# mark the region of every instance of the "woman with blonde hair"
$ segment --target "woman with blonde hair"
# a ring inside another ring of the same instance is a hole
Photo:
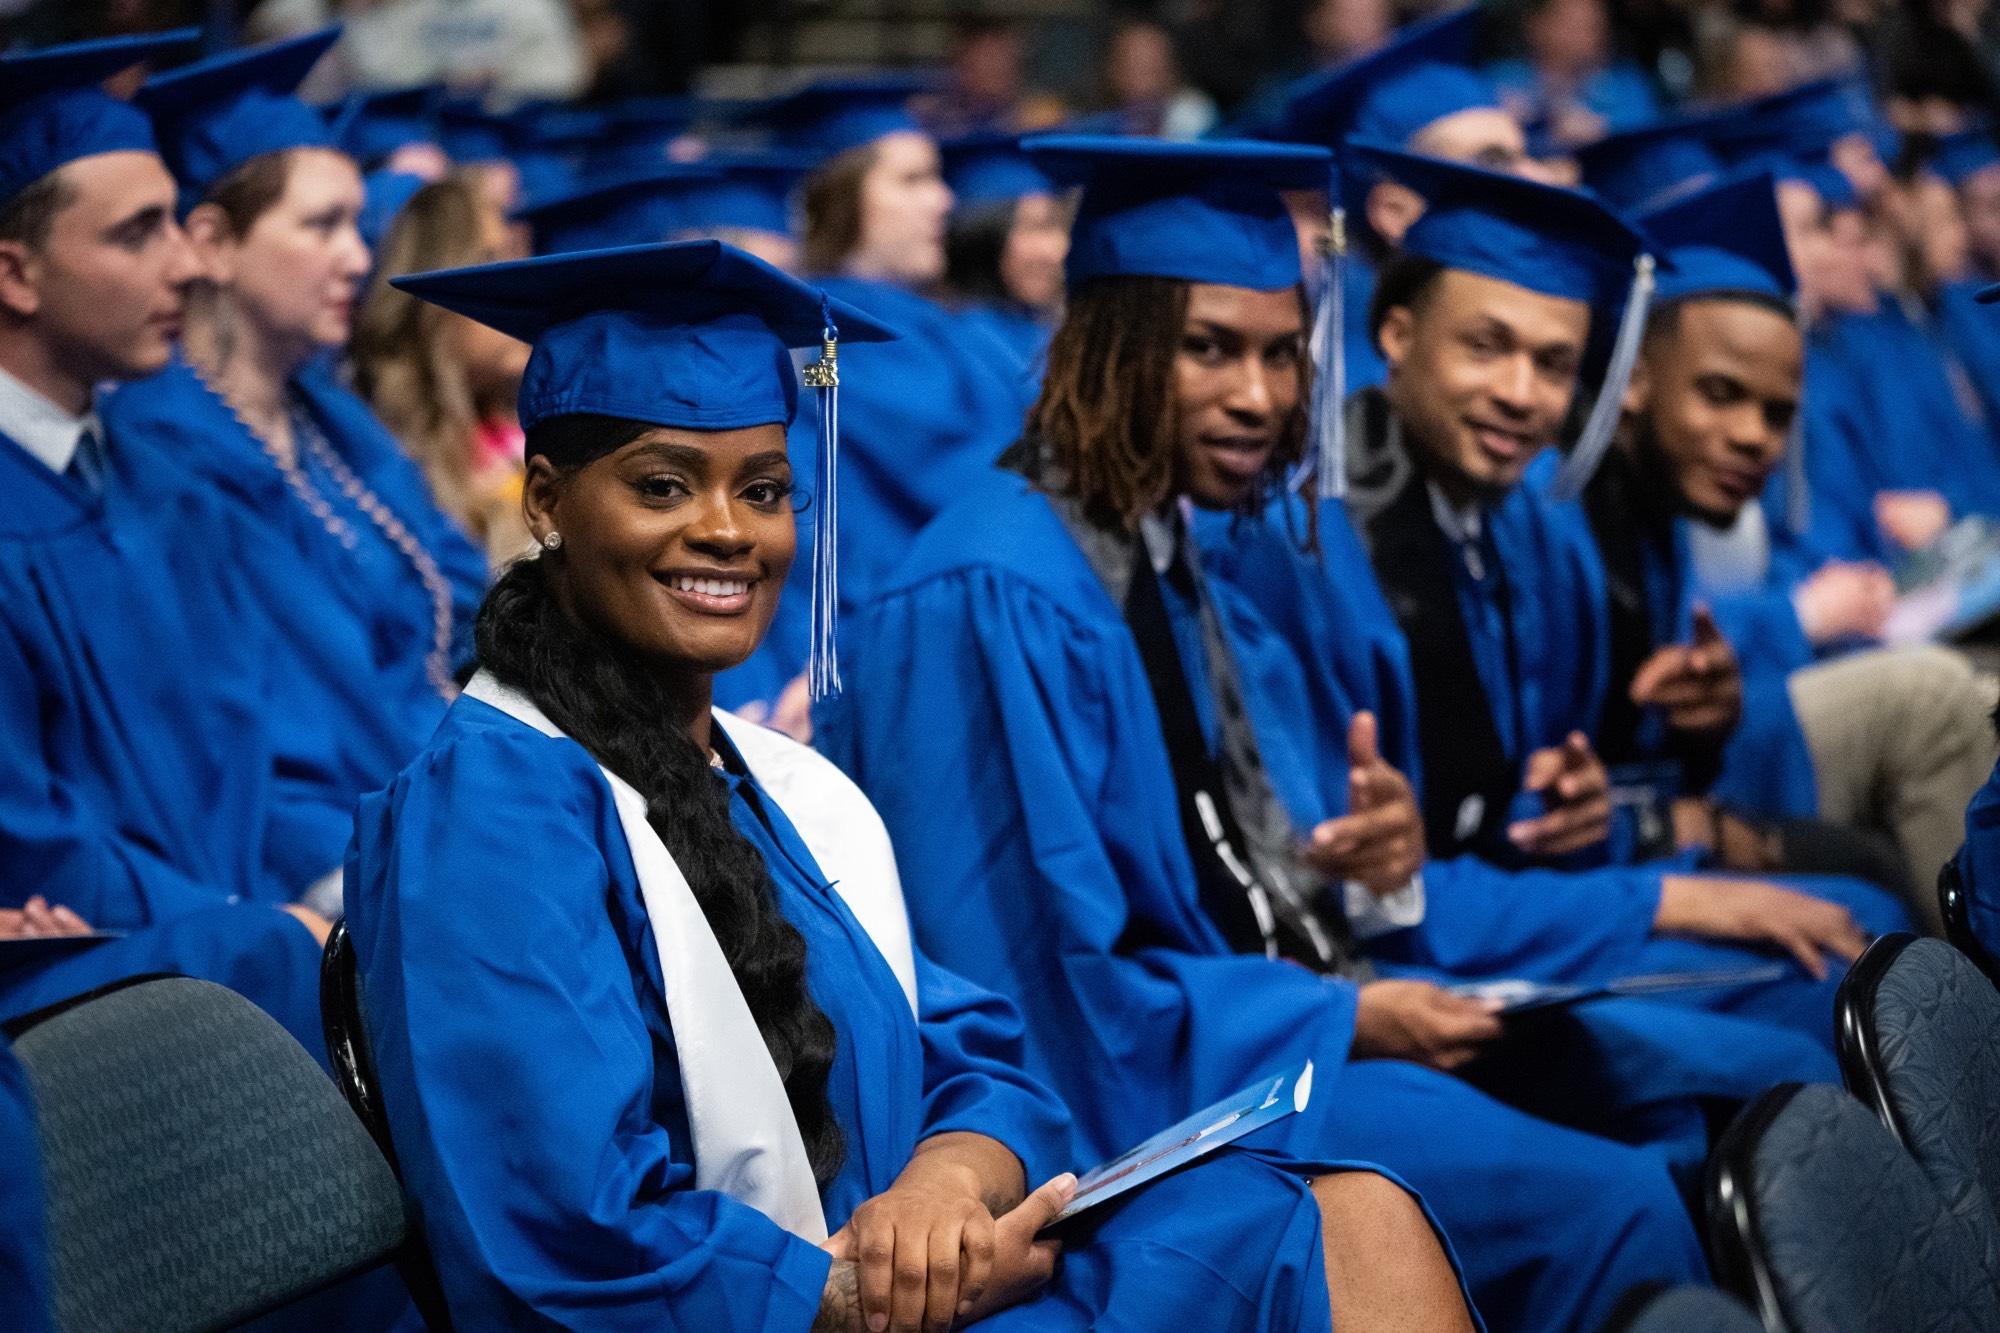
[[[415,272],[460,267],[521,257],[521,248],[502,214],[472,179],[456,174],[419,190],[389,229],[357,316],[350,349],[357,387],[422,470],[437,504],[480,541],[496,562],[523,552],[527,536],[518,514],[522,470],[522,436],[512,404],[529,351],[524,343],[395,289],[389,279]]]

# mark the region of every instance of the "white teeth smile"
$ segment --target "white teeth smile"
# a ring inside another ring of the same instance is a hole
[[[672,585],[675,589],[686,592],[692,592],[715,597],[732,597],[746,594],[750,585],[748,581],[684,577],[676,577]]]

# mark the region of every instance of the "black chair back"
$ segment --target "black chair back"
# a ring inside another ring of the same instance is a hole
[[[1990,1244],[1991,1228],[1981,1231],[1951,1211],[1916,1162],[1866,1108],[1837,1087],[1786,1083],[1756,1099],[1732,1124],[1711,1159],[1708,1187],[1709,1238],[1718,1282],[1751,1305],[1771,1333],[1939,1333],[2000,1328],[2000,1251]]]
[[[1940,868],[1937,887],[1941,913],[1948,941],[1974,963],[1989,980],[2000,986],[2000,962],[1978,939],[1971,925],[1968,897],[1957,855]]]
[[[276,1021],[225,987],[184,977],[154,977],[106,988],[15,1025],[14,1049],[35,1093],[48,1209],[51,1273],[57,1326],[66,1329],[206,1330],[229,1327],[274,1311],[388,1261],[408,1233],[402,1194],[388,1165],[309,1055]]]
[[[400,1181],[400,1172],[363,1023],[357,969],[351,935],[344,918],[334,924],[323,954],[321,973],[321,1005],[324,1034],[338,1088]],[[427,1328],[444,1333],[453,1327],[433,1261],[417,1227],[412,1226],[396,1257],[397,1267]]]
[[[1910,1152],[1956,1215],[2000,1237],[2000,1119],[1993,1112],[2000,1104],[2000,994],[1970,960],[1942,941],[1903,936],[1876,941],[1851,971],[1836,998],[1841,1064],[1848,1086]]]

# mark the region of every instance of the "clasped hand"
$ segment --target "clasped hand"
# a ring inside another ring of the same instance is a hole
[[[1693,635],[1690,643],[1668,645],[1655,651],[1636,671],[1628,694],[1636,705],[1662,708],[1671,727],[1681,733],[1714,737],[1731,733],[1741,719],[1743,703],[1741,674],[1735,654],[1706,607],[1696,606],[1693,612]]]
[[[956,1177],[948,1170],[915,1175],[907,1171],[888,1191],[865,1202],[825,1246],[837,1262],[854,1265],[855,1321],[823,1316],[816,1328],[866,1328],[871,1333],[941,1333],[957,1325],[969,1324],[1030,1297],[1051,1279],[1061,1247],[1057,1240],[1037,1240],[1037,1233],[1056,1217],[1074,1193],[1077,1178],[1066,1173],[1042,1185],[1018,1205],[995,1218],[980,1199],[976,1179]]]

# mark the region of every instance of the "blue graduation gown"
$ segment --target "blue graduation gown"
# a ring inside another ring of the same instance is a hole
[[[956,308],[959,319],[989,342],[1005,347],[1014,355],[1017,372],[1027,386],[1027,395],[1031,402],[1054,330],[1053,324],[1013,302],[977,301]]]
[[[920,529],[986,471],[1018,434],[1037,389],[1037,381],[1016,350],[986,328],[925,297],[890,283],[838,276],[813,279],[830,295],[853,304],[898,332],[895,341],[842,345],[839,352],[840,607],[846,613],[865,603],[890,573]],[[800,550],[771,631],[751,661],[717,679],[717,703],[726,708],[753,699],[768,700],[805,669],[809,641],[812,510],[800,514]],[[815,487],[819,408],[813,391],[803,391],[789,445],[800,487]]]
[[[541,1321],[596,1328],[806,1330],[815,1319],[830,1257],[729,1196],[695,1189],[686,1107],[653,937],[608,784],[581,746],[544,735],[476,700],[460,699],[428,748],[385,791],[364,800],[349,870],[350,913],[371,1038],[405,1183],[462,1327],[516,1326]],[[1002,1000],[917,957],[920,1018],[785,816],[750,777],[727,774],[731,818],[768,865],[778,907],[807,940],[809,987],[840,1035],[827,1090],[848,1154],[821,1196],[830,1230],[891,1184],[921,1140],[949,1131],[976,1131],[1008,1145],[1035,1182],[1074,1164],[1060,1105],[1019,1071],[1020,1020]],[[994,1319],[994,1328],[1160,1327],[1197,1310],[1209,1328],[1272,1329],[1328,1327],[1317,1211],[1303,1180],[1252,1154],[1228,1154],[1135,1197],[1067,1250],[1061,1276],[1040,1298]]]
[[[1971,931],[1991,955],[2000,958],[2000,766],[1996,770],[1971,801],[1966,812],[1966,838],[1957,858],[1966,896]]]
[[[36,893],[75,910],[95,927],[131,931],[129,938],[84,949],[49,947],[0,966],[0,1018],[10,1017],[136,972],[177,971],[231,985],[265,1007],[312,1051],[321,1052],[315,985],[317,948],[304,926],[271,908],[295,889],[267,872],[267,843],[284,830],[265,713],[268,661],[256,624],[243,616],[225,567],[229,548],[185,535],[208,530],[199,514],[177,512],[125,486],[118,466],[120,436],[109,434],[112,472],[103,496],[92,496],[0,436],[0,905],[17,906]]]
[[[1632,1281],[1698,1277],[1703,1267],[1660,1156],[1533,1120],[1447,1076],[1391,1061],[1346,1062],[1357,994],[1352,984],[1259,956],[1234,953],[1201,905],[1157,712],[1137,646],[1121,615],[1051,505],[1018,477],[996,470],[925,532],[897,579],[855,626],[847,692],[826,718],[819,743],[869,792],[895,839],[919,944],[941,963],[1013,998],[1028,1020],[1027,1072],[1057,1089],[1073,1113],[1084,1149],[1105,1156],[1151,1132],[1172,1108],[1205,1104],[1265,1071],[1313,1058],[1325,1082],[1307,1112],[1283,1123],[1271,1143],[1303,1157],[1351,1155],[1382,1163],[1425,1193],[1462,1254],[1477,1304],[1496,1329],[1593,1328]]]
[[[52,1295],[49,1279],[46,1203],[42,1191],[39,1142],[37,1138],[32,1094],[23,1068],[0,1036],[0,1160],[7,1164],[0,1172],[0,1325],[19,1333],[42,1333],[53,1328]]]
[[[275,870],[300,889],[339,866],[351,830],[353,802],[364,792],[381,787],[419,747],[443,715],[445,700],[425,671],[435,629],[433,604],[410,562],[304,447],[299,452],[301,469],[350,537],[344,543],[288,484],[252,433],[190,366],[178,361],[160,374],[117,391],[104,409],[107,423],[125,441],[134,483],[153,496],[202,491],[212,497],[225,535],[214,538],[239,554],[256,618],[272,630],[278,692],[271,712],[285,760],[279,780],[292,792],[299,825],[271,846]],[[300,372],[294,387],[333,449],[429,553],[452,586],[452,668],[469,659],[471,627],[485,586],[485,559],[431,501],[424,478],[366,406],[320,366]]]
[[[1301,827],[1344,812],[1347,769],[1344,737],[1356,710],[1377,712],[1385,757],[1422,790],[1409,650],[1341,504],[1321,507],[1319,558],[1301,555],[1278,511],[1257,521],[1210,514],[1199,519],[1209,573],[1240,602],[1229,622],[1253,683],[1250,700],[1278,792]],[[1497,867],[1474,856],[1440,854],[1424,868],[1428,911],[1423,923],[1370,942],[1374,957],[1465,977],[1516,976],[1576,984],[1665,971],[1743,968],[1765,958],[1738,946],[1656,935],[1652,930],[1662,873],[1694,869],[1683,861],[1561,872]],[[1797,971],[1782,980],[1662,996],[1664,1004],[1753,1021],[1759,1031],[1738,1033],[1723,1064],[1709,1064],[1715,1048],[1648,1006],[1666,1047],[1682,1051],[1685,1068],[1667,1081],[1710,1097],[1759,1077],[1827,1078],[1834,978],[1818,983]],[[1786,883],[1842,903],[1875,932],[1909,928],[1899,903],[1866,885],[1823,877],[1791,877]],[[1548,603],[1543,624],[1573,653],[1582,642],[1556,606]],[[1639,1081],[1623,1094],[1645,1100],[1667,1064],[1629,1065]],[[1809,1039],[1812,1050],[1786,1038],[1786,1032]]]

